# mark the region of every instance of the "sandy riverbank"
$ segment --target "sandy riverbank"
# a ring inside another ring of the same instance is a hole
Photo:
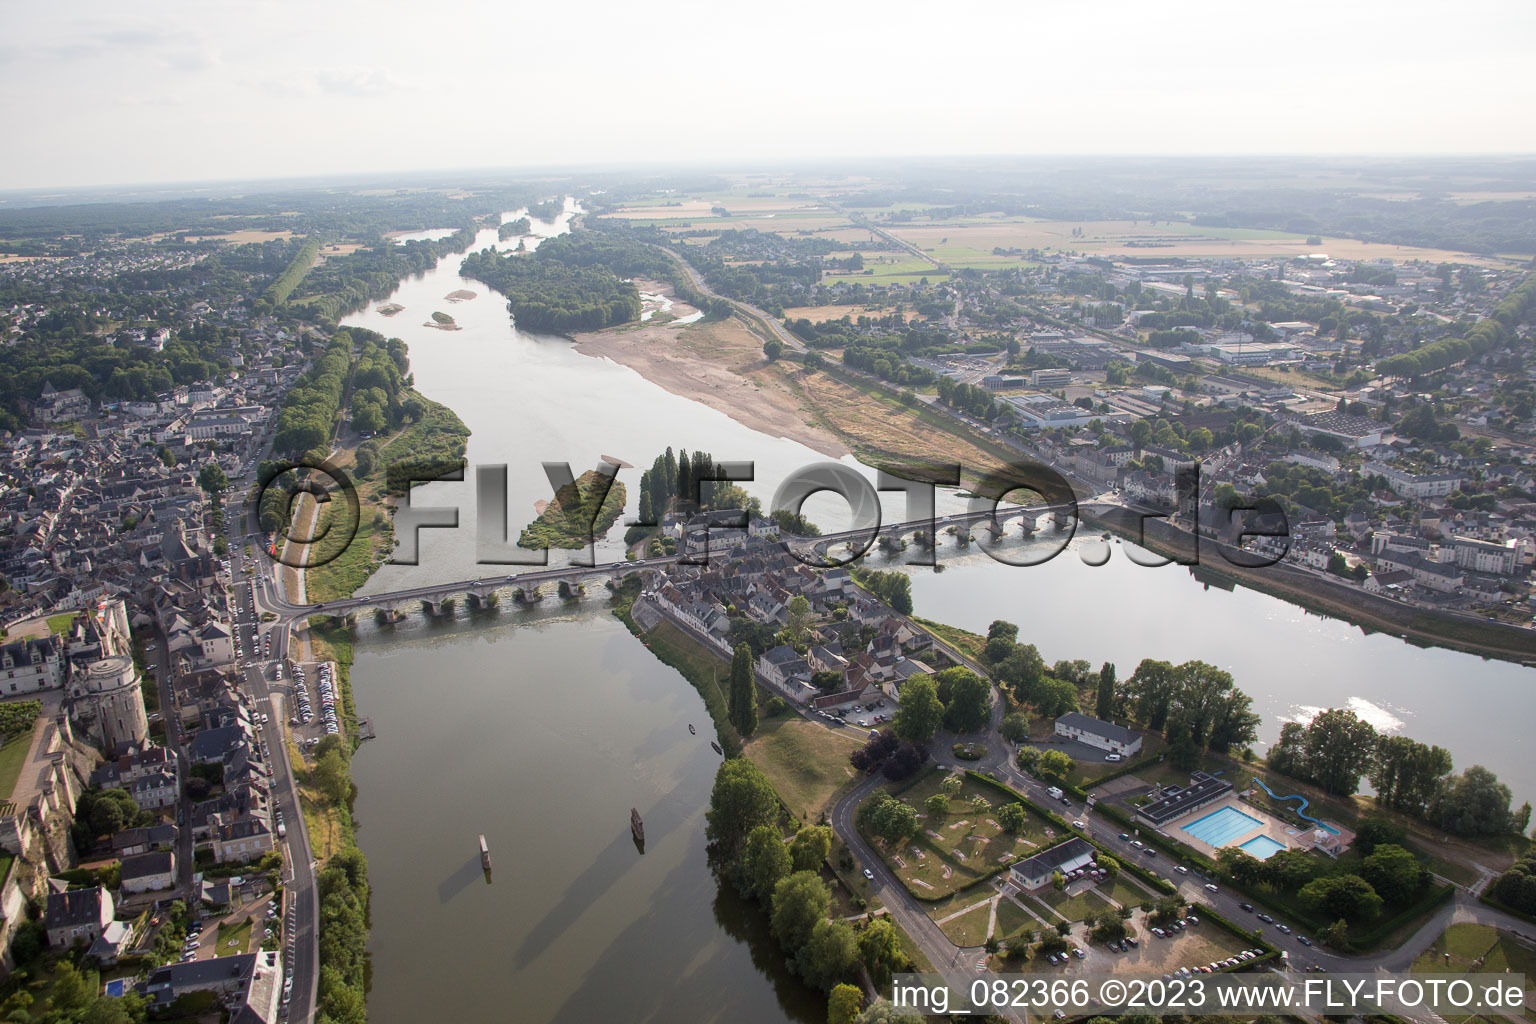
[[[751,371],[764,365],[761,340],[736,319],[717,322],[698,322],[684,326],[639,324],[574,335],[578,352],[609,359],[629,367],[672,393],[701,402],[762,433],[793,440],[832,458],[848,454],[848,448],[830,431],[806,421],[808,414],[797,395],[771,378],[760,379]],[[696,310],[674,298],[670,313],[684,318]],[[648,282],[637,282],[643,290],[671,292],[663,286]]]

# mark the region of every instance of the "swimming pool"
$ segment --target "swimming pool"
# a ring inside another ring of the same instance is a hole
[[[1221,848],[1262,826],[1263,822],[1228,805],[1180,828],[1187,833],[1215,848]]]
[[[1240,848],[1257,859],[1263,861],[1278,852],[1287,849],[1286,845],[1275,840],[1267,835],[1261,835],[1241,844]]]

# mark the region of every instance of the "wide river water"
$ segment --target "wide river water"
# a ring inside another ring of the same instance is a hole
[[[824,1000],[787,975],[759,915],[718,890],[705,862],[704,812],[715,766],[708,715],[693,690],[625,631],[598,595],[566,608],[554,600],[431,624],[418,616],[389,629],[362,622],[352,678],[358,706],[378,732],[354,759],[359,833],[373,883],[370,1018],[380,1024],[443,1020],[546,1022],[823,1022]],[[1271,742],[1285,719],[1347,704],[1378,725],[1450,748],[1459,768],[1480,762],[1498,773],[1523,800],[1536,794],[1536,764],[1524,750],[1526,727],[1536,719],[1536,671],[1373,635],[1252,591],[1207,589],[1179,567],[1134,567],[1117,544],[1107,565],[1092,569],[1071,550],[1042,565],[1017,569],[947,548],[945,572],[914,571],[916,613],[981,632],[996,617],[1014,621],[1047,659],[1114,660],[1123,680],[1141,658],[1202,659],[1230,670],[1264,716],[1260,739]],[[759,433],[699,403],[671,394],[623,366],[577,353],[566,339],[519,333],[498,294],[459,275],[456,253],[388,297],[405,309],[388,318],[372,307],[344,321],[407,340],[418,390],[454,409],[471,429],[468,480],[417,488],[417,504],[458,506],[460,529],[422,531],[420,565],[386,567],[368,582],[367,592],[496,572],[475,565],[474,466],[506,464],[513,534],[551,493],[540,463],[566,460],[577,474],[607,454],[635,466],[620,473],[635,512],[639,471],[668,445],[756,463],[756,479],[745,486],[766,503],[789,472],[826,459],[796,442]],[[838,502],[818,496],[805,511],[826,529],[845,520]],[[647,847],[642,857],[628,835],[631,806],[646,819]],[[495,870],[489,886],[479,872],[476,838],[489,841]],[[566,229],[573,206],[556,223],[535,223],[528,245]],[[424,325],[433,311],[450,312],[462,329],[448,333]],[[617,528],[598,560],[618,557]],[[462,288],[478,297],[457,303],[446,296]],[[488,228],[474,248],[498,244]]]

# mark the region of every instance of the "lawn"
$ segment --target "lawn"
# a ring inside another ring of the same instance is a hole
[[[8,738],[0,748],[0,802],[9,801],[27,759],[36,727],[34,724],[34,728]]]
[[[1069,896],[1064,892],[1051,888],[1041,888],[1038,894],[1040,900],[1054,909],[1059,916],[1071,922],[1083,921],[1089,916],[1109,909],[1109,905],[1091,889]]]
[[[218,929],[215,952],[218,957],[237,955],[248,951],[252,934],[252,919],[248,917],[241,923],[232,927],[222,923]]]
[[[1037,931],[1043,926],[1026,911],[1007,898],[999,900],[997,911],[997,932],[1000,938],[1010,937],[1026,930]]]
[[[73,612],[67,612],[50,616],[46,619],[50,634],[56,634],[61,633],[68,629],[74,620],[77,613]]]
[[[934,769],[899,797],[918,809],[920,834],[888,849],[871,836],[870,841],[912,894],[925,901],[940,900],[969,887],[1000,870],[1006,864],[1030,854],[1052,842],[1048,827],[1038,816],[1030,815],[1021,834],[1008,834],[996,823],[995,810],[1001,795],[962,775],[963,786],[941,819],[928,818],[924,801],[941,791],[941,784],[949,772]],[[985,806],[971,804],[976,796],[987,802]]]
[[[984,944],[988,937],[988,926],[990,919],[990,907],[985,903],[970,911],[941,925],[941,929],[952,941],[961,946],[975,946]]]
[[[1414,961],[1410,971],[1417,973],[1458,973],[1525,974],[1527,987],[1525,1017],[1536,1021],[1536,1009],[1532,1008],[1532,986],[1536,984],[1536,951],[1491,926],[1472,923],[1458,923],[1450,926],[1429,949]],[[1477,962],[1479,958],[1483,959],[1481,966]],[[1450,958],[1447,964],[1446,953]]]
[[[816,725],[796,715],[760,718],[758,730],[743,748],[745,755],[763,771],[793,815],[814,822],[831,806],[837,793],[855,774],[848,757],[860,744],[854,734]]]
[[[1098,891],[1104,897],[1123,906],[1137,907],[1142,903],[1153,899],[1152,895],[1123,872],[1114,878],[1107,889],[1101,884]]]

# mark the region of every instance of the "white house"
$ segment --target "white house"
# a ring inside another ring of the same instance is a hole
[[[1056,735],[1083,743],[1109,752],[1128,756],[1139,752],[1142,747],[1142,736],[1133,730],[1080,713],[1072,712],[1060,716],[1055,720],[1054,731]]]

